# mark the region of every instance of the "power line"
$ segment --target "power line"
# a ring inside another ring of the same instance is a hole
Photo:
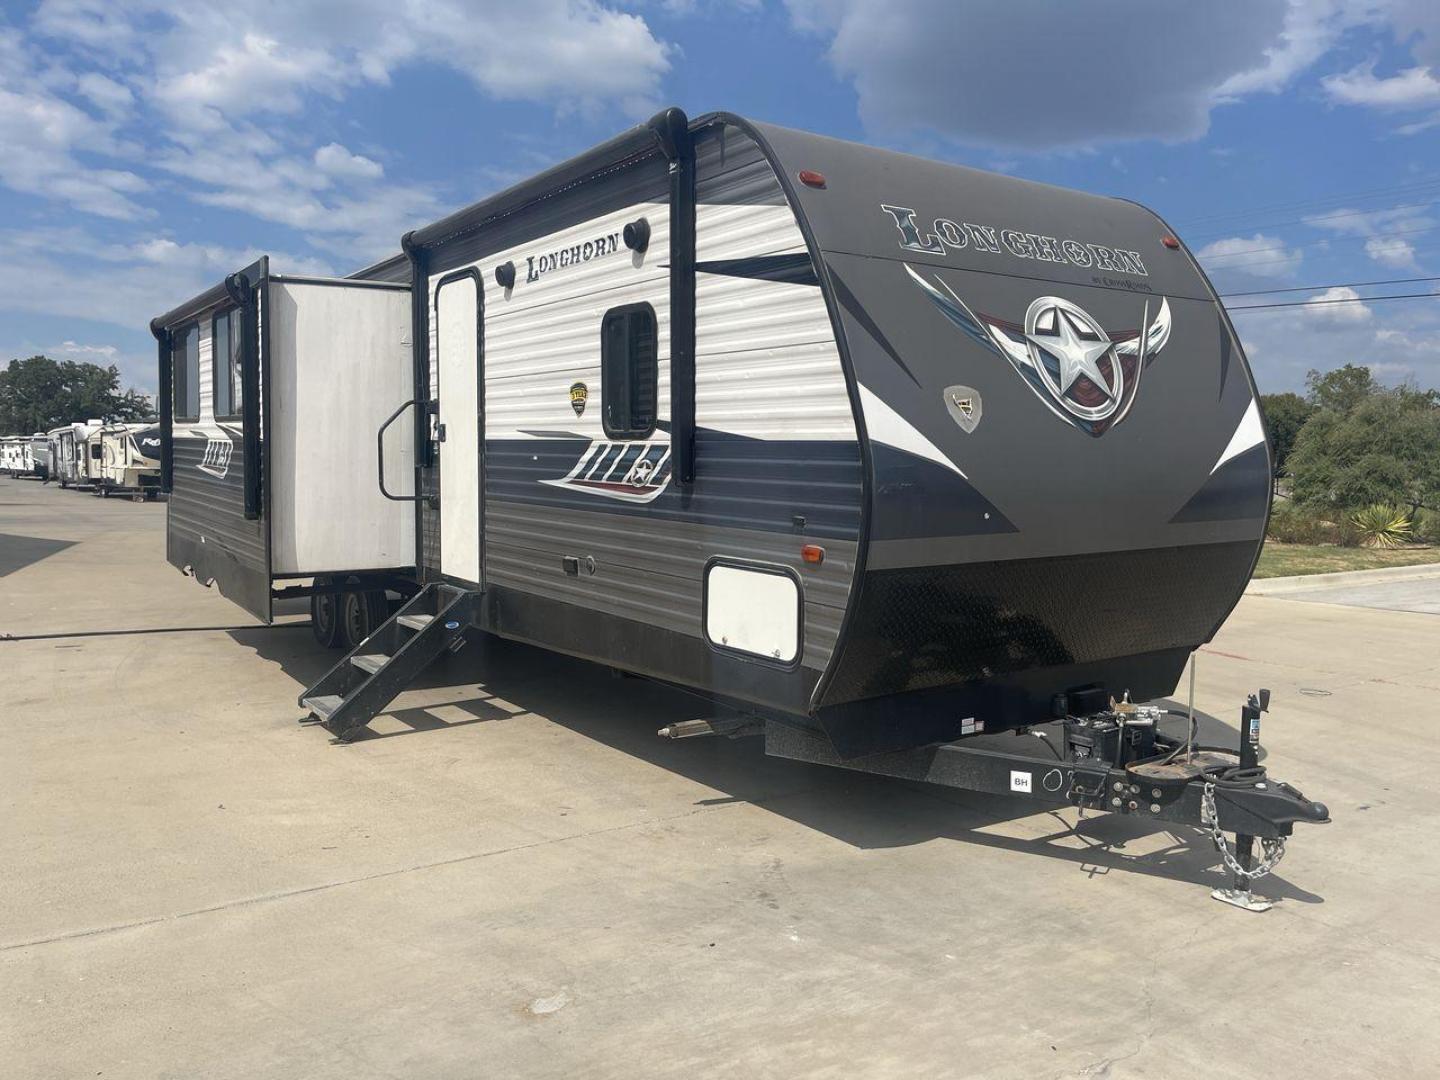
[[[1440,275],[1429,277],[1415,277],[1400,279],[1389,279],[1355,282],[1346,282],[1322,285],[1316,285],[1258,290],[1218,293],[1222,297],[1238,297],[1312,291],[1339,288],[1359,288],[1386,285],[1424,283],[1440,281]]]
[[[1438,200],[1434,198],[1421,202],[1369,209],[1353,209],[1326,215],[1305,217],[1286,221],[1239,225],[1196,233],[1185,230],[1188,239],[1203,238],[1222,235],[1228,232],[1242,231],[1253,228],[1258,234],[1267,229],[1280,229],[1298,225],[1316,227],[1319,223],[1333,221],[1345,218],[1395,214],[1408,210],[1423,210],[1434,206]]]
[[[1262,214],[1305,209],[1321,209],[1329,205],[1399,194],[1414,194],[1440,184],[1440,177],[1432,177],[1425,180],[1355,192],[1332,195],[1309,200],[1287,201],[1235,211],[1188,219],[1181,219],[1181,224],[1197,226],[1226,221],[1242,220]]]
[[[1368,235],[1328,238],[1325,242],[1331,245],[1390,238],[1428,232],[1440,227],[1440,222],[1409,229],[1373,233]],[[1290,249],[1290,245],[1282,244],[1243,249],[1211,255],[1202,260],[1209,264],[1220,260],[1236,258],[1243,255]],[[1262,263],[1242,263],[1226,265],[1223,269],[1232,269],[1238,266],[1257,265]],[[1297,250],[1304,245],[1295,245]]]
[[[1440,299],[1440,293],[1428,292],[1409,294],[1394,294],[1365,297],[1320,299],[1250,305],[1228,306],[1224,309],[1228,312],[1327,305],[1424,298],[1433,299]]]

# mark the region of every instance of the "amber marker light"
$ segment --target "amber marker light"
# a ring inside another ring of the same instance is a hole
[[[823,174],[812,170],[802,170],[798,173],[798,177],[803,184],[812,188],[823,189],[826,187],[826,179]]]
[[[818,545],[808,544],[801,547],[801,553],[803,561],[808,564],[817,565],[823,562],[825,553],[824,548]]]

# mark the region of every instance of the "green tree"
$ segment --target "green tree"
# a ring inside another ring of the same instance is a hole
[[[153,417],[153,409],[146,395],[132,389],[121,392],[119,370],[114,366],[102,367],[95,364],[54,360],[42,354],[24,359],[12,359],[6,369],[0,372],[0,432],[19,433],[48,430],[62,424],[96,418],[122,421],[141,420]]]
[[[1346,413],[1382,390],[1369,368],[1363,365],[1347,364],[1328,372],[1322,373],[1312,368],[1306,375],[1307,401],[1317,409],[1332,409]]]
[[[1414,513],[1420,506],[1440,507],[1440,409],[1419,402],[1415,393],[1376,392],[1346,413],[1336,408],[1319,409],[1301,428],[1288,462],[1294,498],[1300,503],[1333,513],[1349,512],[1376,503],[1406,506]]]
[[[1289,458],[1300,430],[1314,413],[1316,408],[1299,395],[1292,392],[1261,395],[1260,402],[1274,449],[1275,459],[1274,466],[1276,479],[1286,475]]]

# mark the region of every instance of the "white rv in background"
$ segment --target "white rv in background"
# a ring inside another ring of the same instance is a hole
[[[0,437],[0,471],[12,477],[30,475],[34,472],[29,436],[10,435]]]
[[[60,483],[62,487],[81,487],[90,485],[87,457],[88,452],[87,441],[92,433],[103,427],[103,420],[93,419],[86,422],[69,423],[56,428],[47,433],[50,452],[52,474]]]
[[[50,452],[46,432],[35,432],[29,437],[33,464],[33,471],[35,476],[44,482],[48,482],[51,474],[50,465]]]
[[[107,425],[91,437],[91,445],[98,443],[100,451],[98,480],[93,493],[106,497],[112,494],[129,494],[139,501],[160,494],[160,428],[156,423],[118,423]]]
[[[104,426],[102,422],[101,427],[91,430],[85,437],[82,456],[78,459],[81,466],[81,477],[78,486],[94,491],[101,485],[103,477],[103,459],[104,451],[102,433]]]

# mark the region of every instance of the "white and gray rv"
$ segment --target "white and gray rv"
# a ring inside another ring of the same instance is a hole
[[[47,441],[50,447],[52,474],[60,483],[62,487],[84,487],[90,484],[90,469],[88,460],[90,436],[103,427],[103,420],[93,419],[85,422],[77,422],[60,426],[47,433]]]
[[[1268,511],[1271,453],[1248,364],[1223,308],[1192,255],[1158,216],[1133,202],[1070,191],[712,113],[694,120],[673,108],[585,154],[402,238],[402,255],[340,282],[285,278],[261,261],[158,320],[169,557],[266,618],[280,578],[316,576],[318,596],[397,591],[407,598],[389,620],[376,601],[362,638],[301,702],[339,738],[352,738],[429,661],[474,628],[703,692],[764,735],[768,753],[1067,803],[1197,822],[1205,792],[1221,791],[1220,820],[1233,832],[1275,840],[1327,812],[1289,787],[1249,783],[1254,751],[1210,765],[1159,729],[1160,710],[1135,704],[1173,692],[1193,650],[1210,639],[1239,598],[1259,553]],[[971,750],[973,736],[1054,722],[1059,749]],[[227,420],[214,388],[235,379]]]
[[[105,425],[91,439],[98,440],[100,448],[98,481],[94,489],[95,494],[108,497],[113,494],[124,494],[140,500],[156,496],[160,490],[160,429],[158,423],[118,423]]]

